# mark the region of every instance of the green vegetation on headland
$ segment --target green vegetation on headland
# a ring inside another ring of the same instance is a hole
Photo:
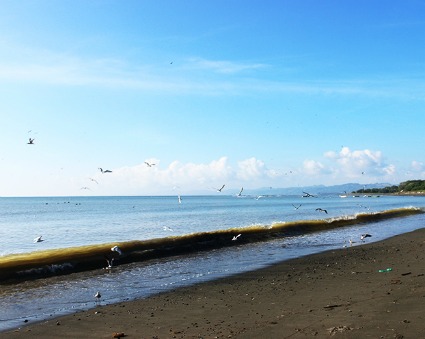
[[[403,182],[398,185],[388,186],[383,188],[379,188],[361,189],[352,193],[363,193],[367,194],[371,193],[390,194],[425,194],[425,180],[411,180],[409,181]]]

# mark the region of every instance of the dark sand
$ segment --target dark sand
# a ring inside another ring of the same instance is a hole
[[[36,324],[29,324],[18,330],[0,333],[0,338],[112,338],[115,333],[124,333],[126,338],[327,338],[425,338],[425,228],[380,242],[331,251],[281,263],[264,269],[172,291],[141,300],[110,305]],[[388,272],[378,272],[387,268],[393,268]]]

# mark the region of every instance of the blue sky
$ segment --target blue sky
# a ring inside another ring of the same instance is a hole
[[[214,194],[214,188],[226,184],[223,194],[237,192],[240,188],[285,187],[356,182],[363,184],[380,182],[395,183],[412,179],[425,179],[425,132],[425,4],[421,1],[194,1],[1,1],[0,27],[0,196],[101,195]],[[100,174],[99,167],[113,172]],[[34,145],[27,144],[29,138],[34,138]],[[144,161],[156,164],[149,168]]]

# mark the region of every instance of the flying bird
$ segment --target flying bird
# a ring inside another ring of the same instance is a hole
[[[367,234],[362,234],[361,236],[361,240],[364,240],[366,238],[371,237],[371,235],[366,233]]]
[[[91,181],[96,183],[97,185],[98,183],[98,181],[92,178],[89,178],[90,181],[91,179]]]
[[[328,214],[327,210],[325,209],[320,208],[316,208],[316,211],[323,212],[327,214]]]
[[[243,186],[237,196],[241,197],[239,196],[241,196],[243,191]],[[223,187],[224,187],[224,186],[223,185]]]
[[[222,191],[225,186],[225,184],[223,184],[221,188],[217,189],[217,192],[222,192]]]
[[[122,255],[122,250],[117,246],[115,246],[111,248],[111,251],[116,252],[120,255]]]
[[[106,256],[105,259],[106,260],[108,265],[105,269],[112,269],[113,263],[115,259],[115,258],[108,259]]]
[[[90,188],[86,186],[82,187],[81,186],[81,190],[90,190]]]
[[[303,192],[305,194],[301,197],[315,197],[315,195],[309,194],[311,193]]]
[[[302,204],[297,205],[299,206],[295,206],[293,203],[292,206],[296,209],[294,210],[298,210],[302,205]]]
[[[149,167],[151,167],[157,164],[153,163],[150,163],[145,161],[144,163]]]
[[[34,138],[29,138],[29,142],[26,144],[30,144],[30,145],[34,144]]]
[[[240,234],[237,235],[232,238],[232,241],[235,241],[242,235]]]
[[[105,173],[112,173],[112,171],[110,170],[104,170],[101,168],[98,169],[100,170],[102,174]]]
[[[34,243],[45,241],[42,239],[42,236],[39,236],[34,239]]]

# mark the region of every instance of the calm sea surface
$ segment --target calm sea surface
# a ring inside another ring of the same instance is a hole
[[[302,220],[332,220],[340,218],[351,218],[359,214],[369,214],[401,208],[425,208],[425,197],[394,196],[341,198],[337,195],[320,196],[312,198],[304,198],[300,196],[217,196],[182,196],[180,204],[177,196],[161,197],[100,197],[0,198],[0,236],[3,241],[0,251],[0,258],[18,254],[25,256],[37,251],[72,248],[81,246],[163,238],[238,228],[257,227],[269,228],[276,224],[295,222]],[[309,233],[275,238],[269,241],[244,243],[230,240],[231,246],[223,248],[153,259],[116,266],[109,271],[101,267],[97,270],[39,279],[29,279],[20,283],[0,285],[0,331],[24,325],[24,321],[32,322],[93,307],[100,303],[104,304],[144,297],[169,289],[255,269],[280,261],[330,249],[341,248],[351,239],[360,244],[360,234],[369,233],[373,236],[366,241],[377,241],[395,235],[425,227],[425,213],[410,216],[367,222],[357,222],[352,225]],[[94,296],[97,290],[103,295],[100,301],[96,301]],[[34,243],[34,238],[42,235],[43,242]],[[324,209],[329,213],[317,211],[316,207]]]

